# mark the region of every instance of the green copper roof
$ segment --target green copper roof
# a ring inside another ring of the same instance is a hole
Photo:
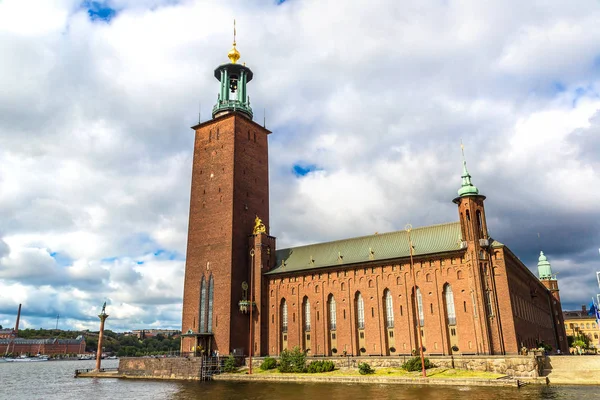
[[[546,256],[544,255],[543,251],[541,251],[538,263],[538,275],[539,279],[552,279],[552,271],[550,262],[548,261]]]
[[[462,179],[462,187],[458,190],[458,194],[460,197],[472,195],[478,195],[479,193],[478,189],[473,185],[471,181],[471,177],[467,169],[466,160],[463,160],[463,172],[461,177]]]
[[[406,231],[392,232],[296,247],[292,248],[277,250],[276,254],[277,262],[276,267],[267,274],[295,272],[325,267],[340,266],[366,262],[409,257],[409,248],[408,235]],[[413,255],[416,256],[460,250],[461,238],[460,222],[453,222],[444,224],[415,228],[410,232],[414,248]]]

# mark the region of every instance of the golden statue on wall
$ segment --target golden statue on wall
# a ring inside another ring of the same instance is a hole
[[[254,228],[253,230],[253,234],[267,233],[266,232],[266,228],[261,219],[257,216],[256,215]]]

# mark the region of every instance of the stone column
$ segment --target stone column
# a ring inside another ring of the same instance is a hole
[[[109,316],[105,311],[106,304],[105,302],[101,312],[98,316],[100,319],[100,327],[98,341],[98,345],[96,363],[96,371],[99,371],[101,367],[102,348],[103,340],[103,333],[104,329],[105,321]]]

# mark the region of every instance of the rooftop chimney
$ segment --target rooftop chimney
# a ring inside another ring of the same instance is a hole
[[[586,305],[582,305],[582,311],[584,314],[588,314],[587,313]]]

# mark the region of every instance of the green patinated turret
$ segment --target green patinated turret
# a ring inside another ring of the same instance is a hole
[[[544,254],[541,250],[540,255],[538,262],[538,275],[540,280],[547,279],[552,279],[552,271],[550,262],[548,261],[546,256]]]
[[[471,180],[471,176],[467,169],[466,161],[464,155],[464,148],[461,143],[462,152],[463,156],[463,172],[461,176],[462,180],[462,185],[458,192],[459,197],[470,196],[475,195],[479,195],[479,190],[472,184]]]
[[[217,102],[213,108],[212,115],[214,118],[229,112],[236,111],[241,113],[251,119],[254,117],[250,105],[250,101],[246,87],[247,83],[252,80],[253,74],[251,70],[244,65],[236,64],[240,57],[240,53],[236,50],[235,31],[235,24],[234,26],[234,36],[233,47],[228,54],[228,58],[230,59],[230,63],[221,65],[215,69],[214,74],[216,79],[220,81],[220,91],[218,95]]]

